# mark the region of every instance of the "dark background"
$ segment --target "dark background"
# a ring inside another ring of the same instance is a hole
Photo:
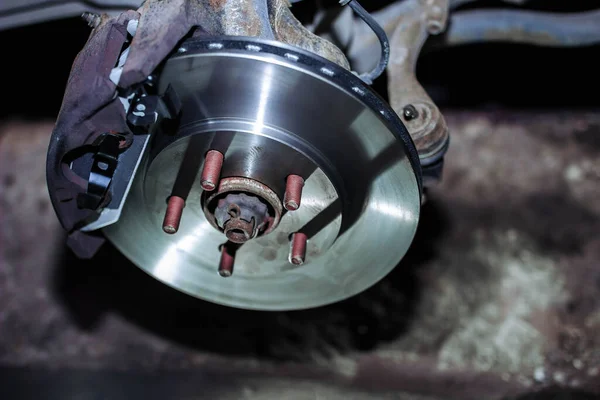
[[[83,332],[94,333],[107,313],[117,313],[130,323],[151,334],[190,350],[235,357],[254,357],[260,360],[302,362],[313,361],[316,354],[329,358],[332,348],[341,353],[373,351],[399,338],[410,328],[416,307],[423,297],[419,284],[427,264],[439,255],[439,248],[449,242],[459,255],[469,245],[458,238],[445,242],[445,236],[459,231],[503,225],[502,218],[530,236],[543,253],[579,256],[587,239],[598,234],[599,218],[564,193],[551,196],[531,196],[517,205],[476,209],[465,203],[450,202],[434,195],[424,208],[421,223],[413,246],[401,265],[380,283],[360,295],[336,304],[312,310],[283,313],[253,312],[227,308],[196,300],[162,285],[133,266],[109,244],[91,261],[78,261],[66,248],[61,250],[59,266],[52,274],[50,284],[53,294],[68,312],[73,323]],[[492,113],[500,118],[529,111],[549,114],[598,110],[599,46],[571,49],[499,44],[488,44],[425,51],[418,64],[418,77],[444,112]],[[4,52],[2,67],[4,100],[0,109],[0,119],[53,120],[57,115],[72,61],[87,39],[89,28],[81,19],[68,19],[0,32],[0,43]],[[591,10],[593,2],[533,1],[529,8],[553,11]],[[569,390],[545,389],[540,393],[522,398],[598,398],[592,395]],[[148,350],[136,347],[134,337],[129,351],[120,354],[112,360],[113,365],[139,367],[132,359]],[[581,136],[580,146],[598,150],[598,130]],[[5,321],[5,338],[29,331]],[[51,330],[35,336],[41,346],[51,344],[56,333]],[[0,374],[0,383],[18,382],[13,371]],[[18,172],[3,182],[2,190],[9,190],[20,176]],[[143,387],[148,381],[129,376],[129,381]],[[177,376],[169,384],[180,385],[190,380]],[[368,4],[373,11],[386,2],[374,1]],[[298,13],[308,13],[311,7],[300,3]],[[175,355],[173,360],[165,360],[161,365],[179,365]],[[385,77],[377,85],[385,96]],[[487,2],[486,6],[493,7],[505,3]],[[53,379],[71,379],[57,374]],[[207,382],[224,378],[207,377]],[[594,276],[600,286],[600,274]],[[542,222],[552,216],[552,223]]]
[[[597,57],[600,46],[580,48],[543,48],[525,45],[505,44],[485,44],[451,48],[428,52],[426,48],[418,63],[418,78],[442,108],[467,108],[471,110],[499,107],[508,108],[535,108],[594,107],[599,104],[594,91],[598,69]],[[54,118],[58,113],[64,88],[73,59],[86,42],[90,29],[80,18],[72,18],[0,32],[0,39],[5,61],[2,66],[4,78],[3,86],[6,97],[0,110],[0,117],[13,116]],[[594,9],[598,3],[591,1],[537,1],[527,2],[527,9],[561,12],[570,12]],[[310,1],[295,4],[293,8],[300,17],[310,15],[313,8]],[[464,6],[464,10],[473,7],[511,7],[505,3],[494,1],[486,1]],[[374,10],[389,2],[382,0],[366,3],[370,10]],[[378,88],[385,88],[385,84],[379,83]],[[337,3],[330,1],[332,8]]]

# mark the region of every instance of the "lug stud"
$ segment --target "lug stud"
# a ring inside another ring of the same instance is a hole
[[[286,189],[284,197],[284,206],[286,210],[290,211],[294,211],[299,208],[301,203],[302,191],[304,184],[304,179],[298,175],[288,175],[286,182]]]
[[[165,233],[172,234],[176,233],[178,231],[181,219],[183,209],[185,206],[185,201],[183,198],[176,196],[171,196],[168,201],[167,209],[165,215],[163,222],[163,230]]]
[[[219,265],[218,272],[221,277],[230,277],[233,273],[235,257],[236,247],[230,244],[231,243],[226,243],[221,246],[221,256]]]
[[[211,150],[207,152],[201,176],[201,184],[202,188],[206,191],[213,191],[216,187],[220,178],[223,161],[224,157],[222,153],[215,150]]]
[[[290,262],[295,265],[302,265],[305,261],[307,242],[307,235],[301,232],[297,232],[292,235],[291,243]]]

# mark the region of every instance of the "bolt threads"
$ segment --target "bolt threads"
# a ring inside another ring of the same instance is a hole
[[[213,191],[216,187],[220,177],[224,157],[222,153],[218,151],[214,150],[210,150],[206,155],[204,165],[201,176],[201,184],[202,188],[206,191]]]
[[[297,232],[292,235],[291,246],[290,258],[290,262],[295,265],[302,265],[305,261],[307,242],[307,235],[301,232]]]
[[[229,277],[232,275],[233,271],[235,256],[235,248],[226,244],[221,246],[221,256],[219,264],[218,272],[221,277]]]
[[[183,198],[176,196],[171,196],[168,201],[167,209],[165,215],[163,222],[163,230],[165,233],[172,234],[176,233],[178,231],[182,214],[183,209],[185,206],[185,201]]]
[[[302,191],[304,184],[304,180],[301,176],[297,175],[288,175],[286,182],[286,190],[284,196],[284,206],[286,210],[290,211],[294,211],[299,208],[301,203]]]

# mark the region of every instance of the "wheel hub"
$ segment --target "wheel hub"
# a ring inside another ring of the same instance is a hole
[[[207,219],[214,227],[223,232],[230,241],[240,244],[256,237],[271,233],[278,226],[282,213],[282,207],[280,199],[270,188],[263,184],[248,178],[239,177],[221,178],[218,190],[214,192],[203,192],[204,213]]]

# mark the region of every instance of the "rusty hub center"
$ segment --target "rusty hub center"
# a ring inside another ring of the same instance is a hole
[[[257,236],[266,226],[271,218],[267,204],[256,196],[250,195],[243,193],[230,193],[226,197],[218,199],[218,204],[214,214],[217,225],[222,229],[229,240],[235,243],[243,243]]]
[[[267,186],[250,178],[238,177],[229,177],[220,180],[217,190],[210,192],[205,192],[202,199],[204,212],[211,225],[223,232],[230,241],[236,243],[243,243],[256,237],[267,234],[274,230],[280,221],[283,209],[281,201],[277,195]]]

